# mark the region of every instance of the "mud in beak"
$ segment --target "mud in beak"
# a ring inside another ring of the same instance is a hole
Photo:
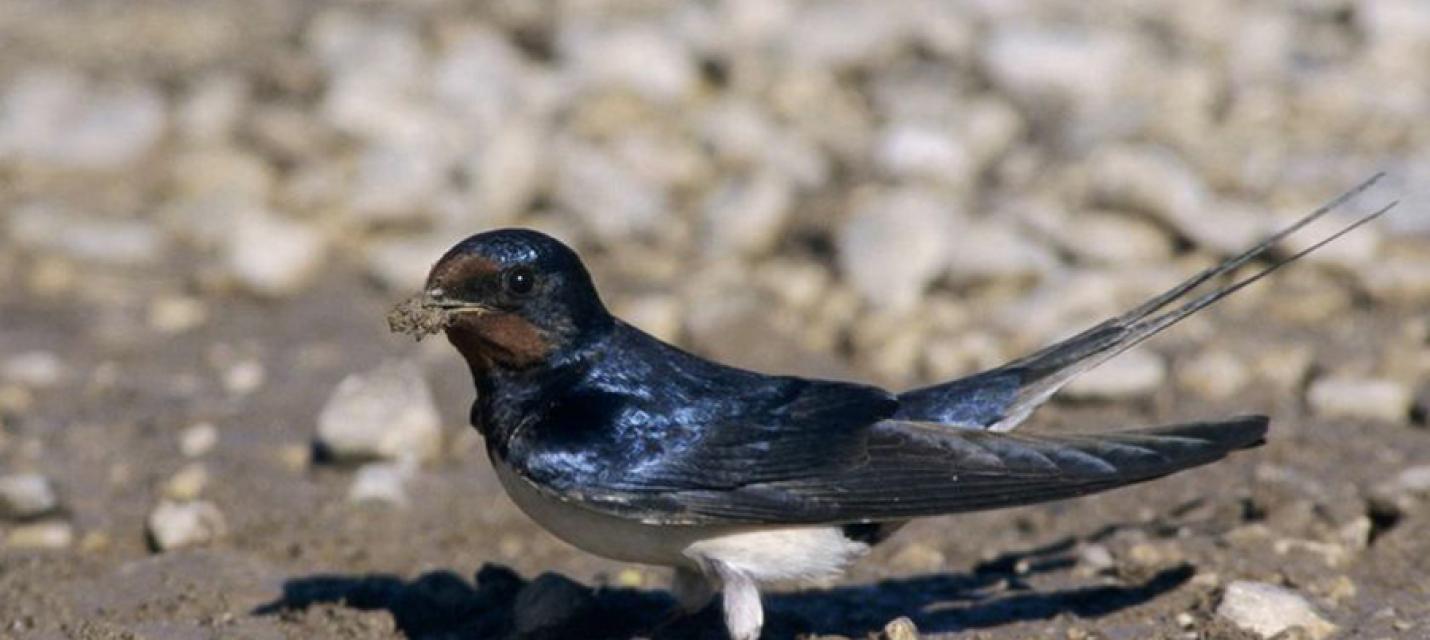
[[[493,311],[490,307],[478,303],[447,297],[441,288],[433,288],[410,297],[396,305],[386,317],[391,332],[409,335],[419,341],[428,335],[439,333],[449,326],[456,316],[469,314],[480,315]]]
[[[448,297],[442,288],[432,288],[422,294],[420,304],[424,309],[448,313],[473,313],[480,314],[492,311],[491,307],[475,302]]]

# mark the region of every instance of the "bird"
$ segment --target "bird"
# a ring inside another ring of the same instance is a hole
[[[1396,203],[1364,216],[1304,250],[1271,261],[1240,281],[1234,274],[1285,238],[1370,187],[1379,174],[1264,240],[1131,309],[1024,357],[967,377],[901,392],[860,383],[766,374],[717,363],[671,345],[615,317],[603,304],[589,272],[574,249],[536,230],[505,228],[474,234],[452,247],[433,265],[419,298],[421,308],[442,317],[437,326],[466,362],[476,389],[469,420],[480,433],[499,482],[517,507],[556,537],[590,553],[620,561],[670,567],[677,613],[697,613],[719,596],[727,633],[732,640],[758,639],[764,620],[759,588],[767,582],[832,578],[911,519],[1040,503],[1086,495],[1167,476],[1264,443],[1269,417],[1252,415],[1080,435],[1012,432],[1069,380],[1379,216]],[[1194,290],[1220,278],[1211,291],[1193,296]]]

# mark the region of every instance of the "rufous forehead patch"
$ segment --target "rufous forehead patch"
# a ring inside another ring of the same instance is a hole
[[[448,287],[461,282],[498,272],[500,268],[498,264],[484,257],[478,255],[462,254],[443,259],[433,266],[426,283],[426,288],[430,289],[434,287]]]

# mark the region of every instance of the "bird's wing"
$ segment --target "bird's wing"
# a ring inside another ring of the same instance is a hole
[[[869,427],[892,416],[898,403],[886,390],[854,383],[721,372],[703,378],[705,386],[692,391],[647,392],[641,403],[632,402],[627,394],[600,388],[566,392],[527,427],[514,430],[510,438],[489,440],[489,447],[528,480],[557,492],[584,493],[593,487],[608,493],[648,494],[692,490],[721,490],[797,476],[811,470],[844,465],[863,456]]]
[[[1134,346],[1183,319],[1257,281],[1281,267],[1304,256],[1390,210],[1395,202],[1360,218],[1334,234],[1297,253],[1275,261],[1249,277],[1216,288],[1200,296],[1183,300],[1192,292],[1209,281],[1232,272],[1271,250],[1277,243],[1366,190],[1384,175],[1378,174],[1240,254],[1203,271],[1121,315],[1111,318],[1081,333],[1002,366],[961,379],[905,392],[897,397],[901,403],[896,418],[936,422],[957,426],[1004,431],[1013,429],[1071,379]],[[1181,299],[1183,303],[1169,310],[1164,309]]]
[[[1081,436],[1034,436],[951,428],[936,424],[883,419],[866,430],[859,451],[836,463],[797,469],[778,460],[743,458],[705,460],[679,471],[680,489],[668,477],[661,487],[644,490],[636,486],[584,486],[577,492],[547,491],[605,513],[657,524],[794,525],[892,521],[919,517],[1016,506],[1084,495],[1149,480],[1220,459],[1230,452],[1262,443],[1268,426],[1266,417],[1251,416],[1216,422],[1190,423],[1149,429]],[[774,465],[787,471],[757,481],[731,486],[709,486],[708,476],[723,478],[736,459],[752,466]]]

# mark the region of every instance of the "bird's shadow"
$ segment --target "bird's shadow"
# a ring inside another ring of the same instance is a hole
[[[717,603],[696,615],[662,626],[675,601],[667,591],[604,587],[589,588],[552,572],[527,581],[505,566],[487,564],[469,581],[450,571],[429,572],[409,581],[383,574],[358,576],[320,575],[288,579],[279,598],[254,610],[257,615],[275,614],[327,603],[364,610],[387,610],[400,630],[409,638],[621,638],[644,637],[667,638],[727,639]],[[990,627],[1023,621],[1044,620],[1066,613],[1091,619],[1144,603],[1187,582],[1195,571],[1186,565],[1165,569],[1139,584],[1099,585],[1047,592],[1035,592],[1023,582],[1028,575],[1069,569],[1074,563],[1071,553],[1077,541],[1070,539],[1026,552],[1010,554],[982,563],[966,574],[934,574],[886,580],[870,584],[767,594],[764,638],[793,638],[812,633],[864,637],[898,616],[908,616],[923,632],[944,632]]]

